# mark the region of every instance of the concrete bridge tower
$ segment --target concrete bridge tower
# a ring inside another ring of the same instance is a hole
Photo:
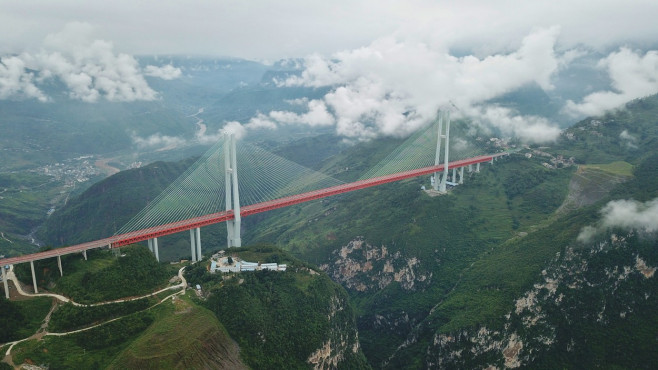
[[[439,119],[436,150],[434,166],[438,166],[440,164],[441,148],[441,141],[444,140],[444,167],[442,177],[439,181],[440,174],[437,172],[434,173],[433,189],[443,193],[446,193],[446,183],[448,175],[449,157],[449,142],[450,120],[450,116],[448,111],[438,111]],[[445,133],[444,130],[444,118],[445,120]]]
[[[241,236],[240,232],[241,224],[239,193],[237,173],[236,140],[234,134],[226,134],[224,146],[225,168],[226,211],[233,210],[234,215],[234,219],[227,221],[227,247],[241,247]]]

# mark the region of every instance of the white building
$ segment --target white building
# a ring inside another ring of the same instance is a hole
[[[211,273],[220,272],[234,272],[257,271],[261,270],[280,271],[286,271],[287,267],[285,264],[269,263],[249,262],[241,260],[236,257],[231,258],[231,263],[229,263],[229,257],[221,257],[216,260],[211,260],[210,271]]]

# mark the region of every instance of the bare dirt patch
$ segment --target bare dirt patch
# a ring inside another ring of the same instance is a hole
[[[568,195],[563,203],[556,212],[559,214],[566,213],[594,203],[604,197],[615,187],[619,184],[627,181],[629,177],[611,173],[599,169],[580,166],[571,178]]]

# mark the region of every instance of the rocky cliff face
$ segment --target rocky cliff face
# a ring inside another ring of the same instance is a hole
[[[333,264],[321,264],[320,268],[324,271],[334,280],[342,284],[345,288],[361,292],[369,292],[383,289],[394,281],[399,283],[404,290],[417,290],[427,286],[431,282],[432,272],[422,272],[419,259],[415,257],[405,257],[400,251],[392,252],[384,245],[378,247],[368,243],[362,238],[358,237],[333,253]]]
[[[656,344],[655,331],[658,321],[655,309],[658,299],[658,285],[655,280],[657,257],[655,239],[631,233],[624,235],[611,234],[606,240],[585,247],[575,245],[556,255],[534,286],[515,301],[514,309],[505,316],[502,327],[482,327],[467,329],[454,333],[436,333],[427,350],[426,367],[452,367],[515,368],[523,366],[538,366],[561,367],[565,366],[590,367],[616,365],[632,368],[643,363],[629,363],[625,354],[645,348],[646,352],[633,357],[633,362],[656,357],[651,347]],[[640,331],[633,325],[640,322],[650,327]]]
[[[350,358],[359,356],[360,350],[358,335],[356,328],[351,320],[344,320],[352,316],[346,297],[335,295],[330,299],[330,309],[327,317],[330,327],[326,341],[323,342],[322,346],[310,355],[306,362],[312,365],[314,369],[334,369],[339,367],[339,365],[343,365],[344,361]]]

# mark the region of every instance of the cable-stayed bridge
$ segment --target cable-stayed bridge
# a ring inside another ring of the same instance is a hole
[[[82,253],[86,260],[86,251],[95,248],[115,248],[147,240],[151,250],[158,259],[158,237],[190,230],[192,261],[200,260],[202,255],[201,248],[200,227],[223,222],[227,224],[227,246],[241,247],[240,233],[242,217],[335,195],[424,175],[432,175],[432,185],[435,191],[446,192],[447,185],[463,184],[465,170],[479,172],[480,163],[491,162],[507,153],[484,154],[484,149],[462,140],[450,140],[450,122],[447,114],[440,114],[436,123],[413,135],[358,180],[346,183],[243,142],[238,146],[234,137],[228,134],[214,146],[113,236],[99,240],[22,256],[0,259],[0,266],[30,262],[35,292],[37,288],[33,261],[57,257],[59,270],[63,274],[60,256],[73,253]],[[5,290],[8,294],[4,267],[2,271]]]

